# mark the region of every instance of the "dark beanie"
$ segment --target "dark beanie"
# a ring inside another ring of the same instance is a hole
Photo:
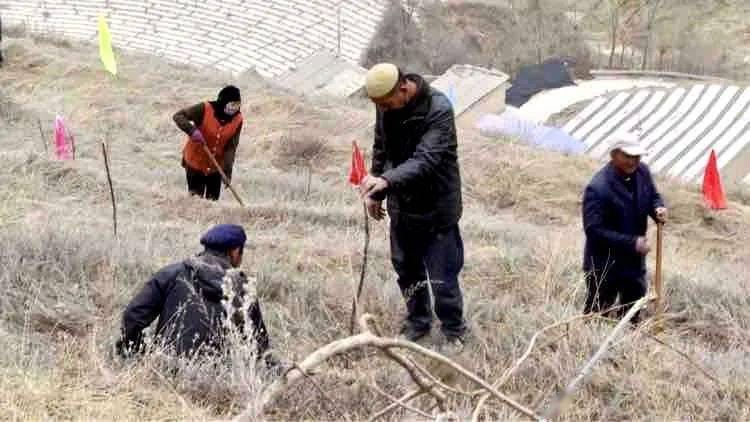
[[[200,242],[206,248],[219,251],[224,251],[239,247],[243,247],[246,241],[246,235],[244,230],[241,226],[233,224],[220,224],[211,228],[201,237]]]
[[[219,104],[225,105],[230,102],[241,101],[240,89],[232,85],[228,85],[221,89],[218,95],[217,100]]]

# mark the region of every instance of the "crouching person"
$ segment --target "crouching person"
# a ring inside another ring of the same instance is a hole
[[[145,351],[143,331],[158,317],[155,333],[155,344],[180,356],[208,355],[223,351],[230,330],[240,333],[247,341],[252,341],[259,357],[269,368],[279,365],[268,351],[269,341],[259,304],[255,295],[255,288],[242,271],[236,269],[241,265],[246,236],[244,229],[239,225],[221,224],[212,228],[200,238],[205,251],[178,263],[172,264],[160,270],[145,285],[125,309],[122,321],[122,337],[117,343],[117,353],[125,357]]]

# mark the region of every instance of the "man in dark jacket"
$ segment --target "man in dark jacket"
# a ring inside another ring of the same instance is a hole
[[[582,209],[584,230],[586,235],[583,269],[587,274],[587,295],[584,313],[607,311],[613,307],[619,295],[621,305],[628,305],[645,296],[647,290],[645,256],[651,251],[646,236],[648,215],[660,224],[666,222],[667,210],[655,186],[649,168],[640,162],[640,157],[647,152],[641,145],[638,135],[631,133],[621,133],[609,138],[611,161],[595,175],[585,190]],[[614,314],[620,316],[627,311],[628,306],[620,306]]]
[[[227,330],[233,329],[249,341],[254,341],[258,357],[264,356],[269,364],[272,357],[263,353],[268,349],[269,341],[259,305],[256,298],[254,281],[247,278],[238,268],[242,260],[242,253],[246,238],[243,228],[236,225],[222,224],[214,227],[202,236],[201,241],[205,249],[202,253],[164,268],[152,277],[125,309],[122,322],[122,337],[117,346],[118,353],[127,356],[145,349],[143,332],[158,316],[158,322],[155,331],[155,346],[165,348],[179,355],[188,356],[218,352],[222,350]]]
[[[376,119],[371,174],[362,183],[361,190],[371,216],[379,220],[385,217],[381,202],[386,196],[390,226],[392,263],[398,275],[398,283],[406,300],[407,316],[401,334],[414,342],[429,333],[433,321],[428,287],[432,288],[435,301],[435,312],[442,323],[441,327],[449,346],[459,349],[463,344],[466,325],[463,316],[463,299],[458,277],[464,262],[463,244],[458,224],[462,211],[461,186],[457,152],[457,139],[452,106],[448,98],[442,93],[432,89],[424,79],[414,74],[403,75],[394,64],[378,64],[368,71],[367,78],[367,93],[376,106]]]

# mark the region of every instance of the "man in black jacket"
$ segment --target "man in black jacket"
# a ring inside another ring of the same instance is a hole
[[[651,251],[646,236],[648,215],[659,223],[665,223],[667,216],[667,210],[655,186],[649,168],[640,162],[640,156],[647,154],[636,133],[619,133],[609,139],[611,161],[594,176],[585,190],[582,211],[586,238],[583,268],[586,273],[587,291],[584,313],[606,311],[613,307],[619,295],[621,305],[628,305],[645,296],[647,290],[645,256]],[[628,306],[620,306],[614,314],[620,316],[627,311]]]
[[[181,356],[192,356],[196,354],[209,354],[221,351],[224,345],[227,330],[232,329],[254,343],[258,357],[264,356],[266,363],[274,363],[270,355],[263,355],[270,345],[259,305],[255,296],[255,285],[238,268],[241,264],[246,235],[241,225],[221,224],[212,228],[202,236],[201,241],[205,249],[202,253],[164,268],[152,277],[125,309],[122,322],[122,337],[117,344],[117,352],[125,357],[145,349],[143,330],[159,317],[155,332],[155,346],[165,348]]]
[[[376,106],[376,119],[371,174],[362,183],[361,190],[371,216],[379,221],[385,215],[381,202],[386,196],[390,226],[392,263],[398,275],[398,283],[406,300],[407,316],[401,334],[414,342],[429,333],[432,321],[428,284],[432,289],[435,301],[435,312],[442,323],[441,328],[447,340],[447,345],[460,350],[463,344],[466,325],[463,315],[463,299],[458,279],[464,260],[463,244],[458,224],[462,211],[461,186],[457,152],[457,141],[453,110],[449,99],[442,93],[432,89],[424,79],[414,74],[404,75],[395,65],[385,63],[374,66],[367,74],[367,93]]]

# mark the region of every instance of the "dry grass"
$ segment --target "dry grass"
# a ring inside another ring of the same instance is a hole
[[[366,132],[372,109],[285,96],[250,75],[237,78],[160,62],[153,58],[125,55],[120,58],[121,77],[112,81],[99,67],[94,47],[75,45],[69,48],[12,38],[7,49],[8,63],[0,74],[0,155],[6,164],[0,171],[0,310],[0,420],[51,419],[195,420],[230,417],[256,396],[260,385],[241,353],[228,357],[228,366],[184,363],[177,377],[159,360],[124,364],[110,357],[122,309],[137,288],[159,267],[196,251],[199,234],[214,222],[242,223],[251,234],[244,267],[258,276],[259,293],[275,350],[283,359],[299,360],[317,347],[346,335],[361,246],[360,207],[346,180],[351,140],[370,145]],[[747,420],[749,415],[750,304],[747,299],[750,211],[737,202],[725,213],[705,213],[695,190],[662,184],[674,218],[667,231],[665,258],[669,318],[661,340],[683,352],[720,382],[716,384],[682,357],[638,331],[630,332],[594,370],[590,381],[563,412],[562,419],[678,419]],[[582,241],[579,217],[580,190],[598,165],[582,158],[566,158],[509,143],[462,137],[461,144],[466,210],[462,224],[468,260],[462,277],[472,337],[460,362],[487,379],[495,380],[525,351],[528,341],[540,328],[580,313],[584,288],[579,271]],[[239,209],[228,195],[216,204],[188,198],[178,157],[182,138],[169,119],[174,110],[202,98],[211,98],[225,82],[236,82],[243,91],[246,123],[233,180],[245,195],[249,209]],[[339,357],[313,379],[331,401],[306,382],[287,392],[267,416],[282,419],[364,419],[388,403],[370,384],[394,396],[402,396],[410,381],[400,369],[365,352]],[[549,332],[501,390],[533,409],[543,409],[593,352],[612,327],[606,322],[578,322]],[[403,306],[388,259],[386,226],[373,226],[370,266],[362,307],[379,318],[385,332],[396,333]],[[56,111],[64,112],[78,140],[79,160],[62,164],[44,156],[36,124],[39,117],[49,126]],[[310,195],[305,198],[306,175],[273,166],[283,138],[312,139],[326,154],[316,159]],[[108,133],[119,210],[121,239],[111,240],[109,199],[98,142]],[[517,415],[495,403],[487,404],[485,418],[510,419]],[[460,400],[449,403],[461,420],[470,416],[474,404]],[[414,417],[399,411],[391,418]]]

